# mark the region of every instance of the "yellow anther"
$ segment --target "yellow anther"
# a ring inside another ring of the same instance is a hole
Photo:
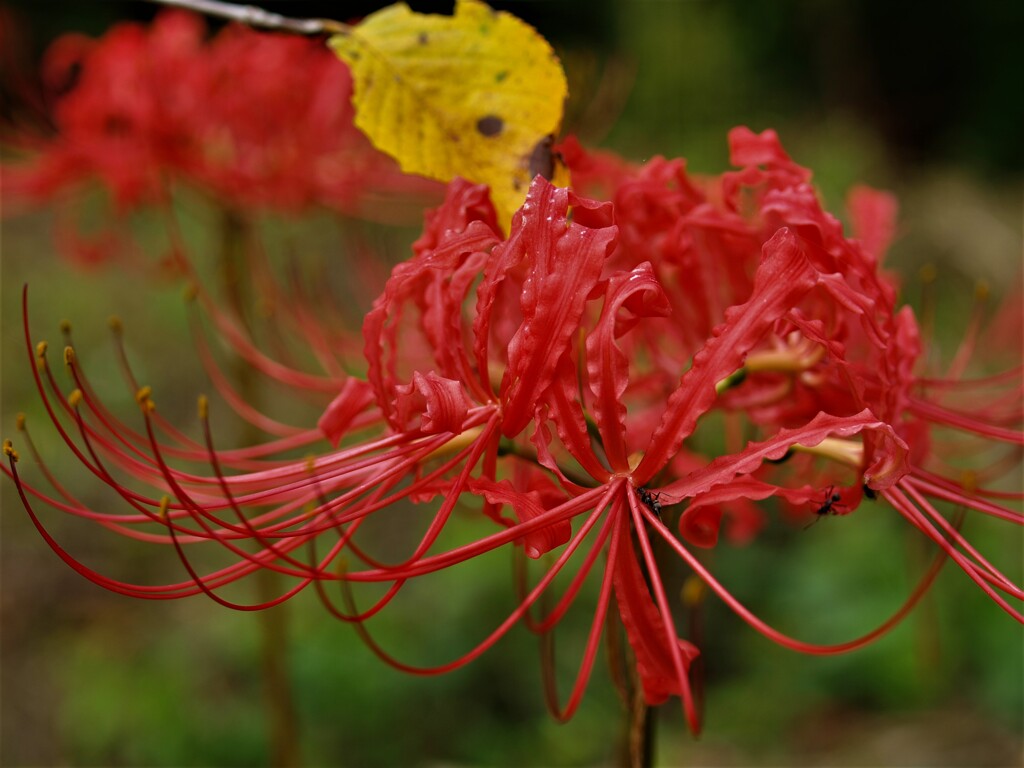
[[[37,342],[36,349],[36,357],[40,358],[44,357],[47,351],[48,347],[48,342],[44,341]]]
[[[313,455],[308,455],[305,459],[305,466],[307,471],[311,474],[315,473],[316,467],[316,457]]]
[[[72,328],[71,324],[69,320],[63,319],[65,320],[61,320],[59,326],[62,333],[66,335],[71,332]]]
[[[791,450],[822,457],[852,467],[860,467],[863,462],[863,455],[864,449],[862,443],[846,439],[829,437],[814,446],[808,446],[798,443],[791,445]]]
[[[162,520],[166,521],[168,514],[170,499],[168,495],[163,495],[160,500],[158,513],[158,517]]]
[[[183,297],[186,302],[189,303],[193,302],[196,298],[198,293],[198,289],[195,283],[190,282],[183,288]]]
[[[431,452],[426,458],[426,460],[431,460],[455,453],[473,443],[483,431],[483,427],[475,427],[463,432],[438,448]]]
[[[81,390],[76,388],[69,393],[67,400],[70,407],[77,409],[83,400],[83,394]]]
[[[974,291],[975,299],[980,302],[985,302],[989,297],[991,291],[989,283],[985,280],[981,279],[976,283]]]
[[[26,425],[26,417],[24,413],[18,413],[16,417],[16,427],[18,431],[25,431]]]
[[[680,594],[683,604],[689,608],[695,608],[703,602],[707,592],[707,587],[704,581],[695,575],[691,575],[686,578]]]
[[[977,489],[977,474],[972,470],[964,470],[961,474],[960,484],[964,491],[973,494]]]
[[[6,438],[3,442],[3,451],[4,455],[8,456],[12,461],[17,462],[19,459],[19,455],[17,451],[13,446],[12,441]]]
[[[926,283],[932,283],[937,279],[938,271],[934,264],[925,264],[918,271],[918,276],[921,282]]]
[[[73,347],[69,346],[65,346],[63,353],[63,358],[65,365],[69,366],[73,364],[75,360],[75,353]]]
[[[208,419],[208,413],[209,407],[207,395],[202,394],[198,396],[198,411],[200,420],[205,421]]]
[[[147,411],[151,411],[155,409],[155,404],[152,399],[152,388],[148,385],[142,387],[137,391],[135,396],[137,403]]]
[[[121,320],[117,315],[112,315],[108,320],[108,325],[111,330],[116,334],[120,334],[123,329],[123,325]]]

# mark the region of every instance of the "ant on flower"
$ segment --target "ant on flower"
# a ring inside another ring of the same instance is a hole
[[[636,492],[642,503],[650,509],[657,517],[660,521],[662,518],[662,506],[660,502],[661,492],[653,493],[645,487],[638,487]]]
[[[816,516],[814,520],[803,528],[805,530],[812,526],[826,515],[830,514],[835,515],[839,509],[845,509],[847,505],[840,503],[842,495],[834,490],[835,486],[831,484],[826,491],[823,501],[816,511]]]

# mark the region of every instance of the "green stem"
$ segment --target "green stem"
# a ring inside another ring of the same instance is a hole
[[[270,764],[276,768],[297,768],[301,763],[297,717],[288,672],[288,612],[283,604],[258,612],[259,622],[264,695],[269,723]],[[252,300],[245,277],[249,229],[247,219],[236,211],[226,208],[223,219],[220,264],[222,287],[229,305],[242,327],[250,329],[245,310]],[[258,405],[259,395],[251,369],[242,358],[235,356],[231,361],[235,386],[240,397],[254,407]],[[273,570],[261,569],[256,572],[255,583],[259,602],[268,602],[280,594],[279,577]],[[242,445],[253,445],[260,440],[260,432],[246,421],[240,435]]]

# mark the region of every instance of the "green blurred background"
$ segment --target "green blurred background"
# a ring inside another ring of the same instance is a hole
[[[901,201],[900,234],[887,265],[902,278],[904,300],[917,306],[924,291],[917,276],[924,264],[937,267],[935,325],[947,359],[967,321],[976,280],[993,285],[993,306],[1020,285],[1024,104],[1020,84],[1024,4],[1005,2],[919,5],[871,1],[619,2],[498,3],[537,26],[562,54],[573,90],[566,129],[640,160],[659,154],[687,157],[694,171],[716,174],[727,167],[726,130],[735,125],[777,129],[792,157],[810,168],[830,209],[841,214],[844,192],[856,182],[893,190]],[[0,681],[0,763],[6,766],[141,766],[264,765],[272,763],[260,616],[228,611],[202,598],[171,603],[136,601],[106,593],[62,565],[34,531],[8,482],[2,490],[2,677]],[[906,623],[867,650],[836,658],[799,657],[758,636],[713,599],[706,603],[707,724],[699,742],[688,736],[676,705],[659,712],[658,765],[879,765],[996,766],[1021,764],[1024,699],[1024,633],[957,570],[948,566],[928,599]],[[536,639],[521,628],[469,667],[435,679],[405,676],[378,662],[347,627],[331,619],[311,594],[269,613],[269,622],[287,633],[287,669],[303,766],[482,765],[600,765],[614,762],[622,709],[601,665],[582,708],[568,725],[556,725],[543,706]],[[181,286],[151,266],[116,273],[72,269],[52,252],[52,211],[2,218],[2,422],[4,435],[12,435],[17,411],[43,425],[21,339],[19,290],[30,283],[35,336],[59,348],[58,321],[72,320],[77,350],[107,401],[130,417],[133,405],[114,368],[106,318],[119,314],[139,377],[154,384],[161,412],[195,432],[194,396],[210,389],[191,350]],[[868,630],[897,606],[929,554],[881,504],[805,532],[779,528],[750,548],[717,550],[712,567],[755,612],[803,639],[827,642]],[[374,630],[400,658],[436,661],[454,657],[482,638],[512,606],[511,565],[504,555],[476,564],[405,610],[386,611]],[[116,577],[156,581],[183,577],[174,552],[132,543],[53,513],[45,518],[56,536],[86,562]],[[61,31],[99,33],[118,19],[150,19],[156,8],[146,3],[16,2],[31,59]],[[969,515],[966,534],[1019,582],[1023,541],[1018,530]],[[266,226],[321,259],[350,243],[327,216],[300,222],[272,221]],[[81,473],[53,435],[33,431],[41,451],[97,509],[118,508],[114,498]],[[374,5],[294,2],[264,4],[289,15],[356,16]],[[373,227],[348,222],[346,231],[386,245],[393,260],[415,231],[386,236]],[[558,634],[567,671],[587,617],[583,611]],[[142,217],[133,224],[159,257],[158,226]],[[189,233],[198,250],[211,235],[198,214]]]

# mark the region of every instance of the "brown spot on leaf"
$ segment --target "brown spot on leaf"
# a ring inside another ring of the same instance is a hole
[[[502,119],[495,115],[488,115],[479,119],[476,124],[476,128],[480,134],[486,137],[491,137],[496,136],[502,132],[504,128],[504,123]]]

